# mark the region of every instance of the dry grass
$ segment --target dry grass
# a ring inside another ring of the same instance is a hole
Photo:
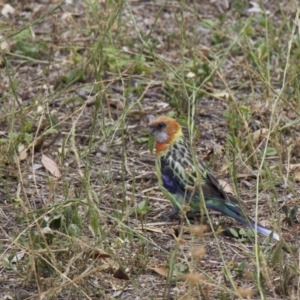
[[[0,136],[1,270],[1,299],[160,299],[299,299],[298,218],[300,140],[299,127],[299,19],[297,1],[282,1],[257,5],[237,1],[200,1],[181,2],[137,1],[124,2],[86,0],[71,3],[16,1],[1,6],[1,61]],[[244,201],[248,213],[281,234],[287,245],[266,240],[240,227],[232,220],[213,213],[188,221],[182,226],[164,221],[162,215],[171,209],[169,201],[158,188],[147,128],[149,118],[166,113],[177,118],[187,129],[185,133],[193,142],[193,148],[211,167],[216,176],[230,184],[225,188]]]

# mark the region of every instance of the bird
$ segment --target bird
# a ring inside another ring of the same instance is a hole
[[[166,216],[170,218],[174,217],[180,211],[180,207],[185,204],[189,206],[191,212],[199,212],[201,207],[201,192],[207,209],[208,208],[217,211],[234,219],[240,223],[251,228],[264,236],[269,236],[272,234],[273,239],[279,241],[280,239],[278,234],[258,223],[244,213],[240,206],[240,202],[233,196],[226,193],[217,179],[203,162],[197,157],[198,167],[195,166],[190,146],[184,136],[181,125],[175,119],[165,116],[160,116],[150,122],[149,127],[149,133],[154,137],[155,143],[155,163],[157,176],[159,184],[164,192],[172,202],[173,208],[172,212]]]

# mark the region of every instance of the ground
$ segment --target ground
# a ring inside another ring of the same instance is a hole
[[[300,168],[299,98],[300,90],[298,78],[300,57],[299,18],[299,5],[297,1],[159,1],[67,0],[15,1],[1,2],[0,142],[1,264],[0,299],[188,299],[300,299],[298,215]],[[227,217],[211,211],[196,215],[190,219],[166,221],[164,215],[171,210],[170,202],[160,189],[156,179],[152,141],[148,133],[149,119],[161,115],[170,115],[180,122],[195,154],[208,164],[227,192],[235,195],[240,199],[247,214],[280,234],[280,243],[256,234]]]

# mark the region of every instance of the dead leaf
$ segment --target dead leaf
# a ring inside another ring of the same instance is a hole
[[[114,278],[125,280],[129,280],[129,278],[127,274],[125,273],[119,268],[113,275]]]
[[[5,4],[1,10],[1,14],[6,18],[8,19],[8,18],[13,16],[15,12],[15,9],[9,4]]]
[[[252,133],[253,137],[253,144],[256,145],[262,141],[267,136],[269,132],[269,129],[265,128],[263,128],[258,130],[257,130]]]
[[[254,1],[250,1],[250,3],[252,6],[253,7],[249,8],[246,10],[248,14],[252,14],[251,15],[256,13],[268,15],[271,13],[270,10],[266,10],[264,9],[263,11],[259,3],[257,3]]]
[[[153,267],[155,268],[148,267],[148,269],[149,269],[164,277],[167,277],[168,273],[168,269],[165,266],[161,265],[163,266]]]
[[[106,253],[101,250],[97,249],[96,249],[92,251],[89,256],[91,257],[89,258],[96,259],[101,259],[108,258],[112,257],[110,255]]]
[[[115,108],[119,110],[123,110],[124,109],[124,105],[122,101],[119,99],[115,99],[110,97],[110,98],[107,99],[107,101],[110,107],[111,106],[113,108]]]
[[[220,179],[219,182],[221,186],[226,193],[231,194],[233,195],[234,193],[234,191],[231,185],[229,184],[224,180]]]
[[[25,251],[21,251],[17,253],[16,253],[10,261],[11,263],[15,263],[21,261],[19,260],[23,259],[26,253]]]
[[[164,233],[163,232],[161,228],[157,228],[145,226],[141,226],[136,229],[140,230],[144,230],[152,232],[160,233]]]
[[[10,46],[7,41],[5,41],[5,40],[1,42],[0,45],[0,50],[6,52],[4,51],[9,52],[10,50]],[[0,40],[4,39],[3,38],[2,34],[1,36],[0,34]]]
[[[25,147],[25,145],[21,144],[18,146],[19,160],[21,161],[25,160],[27,157],[27,151]]]
[[[229,99],[230,95],[228,92],[224,91],[218,91],[220,92],[216,92],[212,94],[213,97],[219,99],[225,99],[225,100]]]
[[[61,176],[61,173],[57,164],[55,161],[43,154],[42,155],[42,160],[41,160],[44,167],[53,175],[58,178],[62,177]]]
[[[227,163],[226,163],[222,165],[219,169],[218,173],[220,174],[224,174],[228,173],[228,170],[229,168]]]
[[[300,170],[300,163],[296,164],[290,164],[290,165],[289,168],[290,166],[290,171],[294,171],[298,169]]]
[[[300,181],[300,171],[299,171],[297,172],[296,172],[294,176],[294,180],[298,182]]]

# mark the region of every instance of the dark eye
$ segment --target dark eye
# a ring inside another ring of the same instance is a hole
[[[163,129],[165,127],[165,123],[161,122],[157,125],[158,129]]]

